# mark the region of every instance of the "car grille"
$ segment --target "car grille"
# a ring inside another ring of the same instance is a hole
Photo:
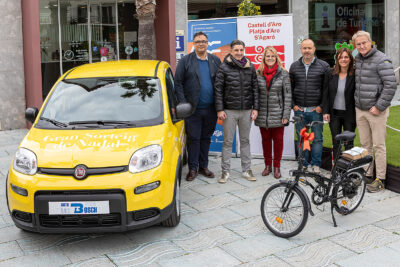
[[[76,195],[89,195],[108,194],[120,194],[125,195],[123,190],[119,189],[103,189],[105,190],[99,189],[101,190],[55,190],[37,191],[34,196],[49,195],[59,196]]]
[[[110,213],[112,214],[90,215],[40,215],[39,220],[40,218],[40,225],[44,227],[66,227],[71,228],[78,227],[76,228],[89,227],[100,227],[121,226],[121,213]]]

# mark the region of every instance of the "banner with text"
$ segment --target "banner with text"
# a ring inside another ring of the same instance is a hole
[[[276,49],[284,67],[288,70],[293,61],[293,24],[292,15],[274,15],[271,16],[241,17],[237,18],[237,25],[238,39],[242,40],[246,45],[245,54],[252,62],[256,69],[259,67],[265,47],[272,46]],[[294,148],[294,128],[292,123],[287,127],[285,127],[283,157],[294,157],[295,153]],[[252,155],[262,155],[262,145],[260,132],[258,127],[253,124],[250,133],[250,139]]]

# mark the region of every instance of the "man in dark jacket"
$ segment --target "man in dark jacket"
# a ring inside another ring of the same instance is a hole
[[[368,192],[377,192],[384,189],[383,181],[386,177],[386,148],[385,144],[386,134],[386,124],[389,113],[389,106],[397,88],[395,76],[391,61],[385,54],[378,50],[372,44],[370,34],[364,31],[358,31],[352,38],[359,53],[355,58],[356,62],[355,80],[356,84],[355,95],[356,117],[356,121],[359,133],[361,145],[368,150],[370,155],[375,154],[376,172],[376,180],[367,186]],[[367,176],[372,176],[373,172],[373,168],[369,168]]]
[[[239,130],[240,151],[242,170],[242,176],[250,181],[255,181],[256,179],[251,170],[251,158],[249,138],[251,122],[257,118],[259,106],[257,77],[255,69],[253,65],[244,55],[245,44],[239,40],[234,40],[231,44],[231,53],[226,56],[217,73],[215,83],[215,104],[219,119],[223,120],[223,128],[224,138],[221,163],[222,173],[219,183],[226,183],[230,175],[230,160],[232,153],[232,145],[236,128],[237,125]]]
[[[316,49],[314,43],[311,39],[306,39],[302,41],[300,50],[303,56],[297,61],[292,64],[289,72],[291,81],[293,108],[295,116],[303,116],[304,122],[307,124],[313,121],[323,121],[322,109],[323,93],[323,89],[327,81],[329,70],[329,64],[326,62],[315,57],[315,51]],[[312,127],[315,137],[312,146],[312,156],[310,164],[311,164],[313,172],[319,172],[320,170],[323,144],[323,135],[322,137],[323,128],[323,124],[316,124]],[[299,132],[305,126],[298,123],[296,125],[296,129],[298,140],[300,140]],[[308,158],[308,150],[305,155],[306,160],[304,164],[305,168],[309,165]]]
[[[215,76],[221,62],[217,56],[207,53],[208,41],[207,35],[203,32],[199,32],[194,35],[193,42],[195,51],[185,56],[179,61],[175,75],[175,86],[178,102],[189,102],[193,107],[193,114],[185,120],[185,128],[187,136],[187,143],[189,172],[186,177],[186,180],[191,181],[197,176],[197,172],[209,178],[214,178],[214,174],[208,169],[208,153],[212,135],[215,129],[217,118],[217,114],[214,105],[214,82]]]

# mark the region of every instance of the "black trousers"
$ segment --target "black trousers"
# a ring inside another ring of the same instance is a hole
[[[354,132],[356,127],[356,122],[352,119],[350,119],[355,117],[354,113],[350,117],[347,111],[342,110],[338,110],[334,109],[333,111],[333,115],[330,120],[329,126],[331,131],[334,157],[336,157],[338,150],[339,146],[339,142],[334,141],[335,136],[343,132],[344,131],[349,131]],[[351,141],[344,144],[346,150],[353,148],[355,142]]]
[[[198,168],[208,168],[208,155],[211,139],[215,129],[217,120],[217,114],[214,105],[213,105],[208,108],[202,109],[198,109],[189,117],[185,121],[185,128],[187,136],[188,163],[189,169],[198,171]]]

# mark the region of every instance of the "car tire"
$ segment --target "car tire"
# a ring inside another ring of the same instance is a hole
[[[176,179],[175,186],[175,190],[173,204],[173,210],[170,215],[165,221],[161,222],[161,225],[167,227],[174,227],[178,225],[180,221],[180,209],[181,211],[180,202],[180,186],[179,179]]]
[[[183,155],[183,161],[182,159],[183,163],[183,166],[187,165],[188,161],[187,148],[185,147]]]

